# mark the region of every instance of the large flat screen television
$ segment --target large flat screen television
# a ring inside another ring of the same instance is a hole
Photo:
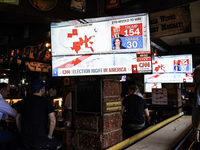
[[[149,19],[148,14],[138,14],[106,17],[86,19],[58,22],[51,22],[51,40],[52,62],[52,73],[53,77],[62,76],[75,76],[102,75],[125,74],[140,73],[147,72],[151,72],[152,68],[149,30]]]

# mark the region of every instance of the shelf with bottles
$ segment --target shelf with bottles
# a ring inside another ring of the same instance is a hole
[[[8,104],[12,105],[24,99],[22,98],[15,98],[11,99],[5,99],[8,103]]]
[[[63,98],[61,97],[57,97],[53,99],[53,105],[56,111],[57,110],[62,110],[62,106]]]
[[[56,116],[57,120],[60,120],[62,117],[62,108],[63,98],[61,97],[57,97],[53,98],[53,101],[52,102],[55,109]]]

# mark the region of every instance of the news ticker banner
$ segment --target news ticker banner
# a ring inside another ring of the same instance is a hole
[[[123,18],[117,17],[119,18],[113,17],[101,18],[102,21],[97,22],[98,18],[92,20],[92,23],[77,24],[76,19],[73,26],[73,21],[66,23],[61,22],[55,23],[51,23],[51,38],[52,56],[69,55],[74,55],[81,54],[79,55],[87,54],[110,53],[120,53],[146,51],[151,51],[150,47],[150,43],[149,22],[148,14],[140,14],[131,16],[132,15],[123,16]],[[117,47],[115,41],[117,37],[119,42],[120,39],[120,47],[118,50],[118,45]],[[85,20],[90,21],[90,18]]]
[[[52,59],[52,68],[53,73],[52,73],[54,77],[59,76],[74,76],[95,75],[105,75],[122,74],[143,73],[148,73],[152,72],[151,65],[151,60],[150,53],[148,50],[147,52],[143,52],[124,54],[111,54],[93,55],[71,56],[65,56],[57,57]]]
[[[192,72],[193,70],[192,58],[192,54],[187,54],[183,55],[171,55],[158,57],[154,57],[154,60],[152,60],[153,68],[153,73],[167,73],[174,72],[172,73],[179,72]]]
[[[151,52],[149,51],[147,52],[139,52],[135,53],[137,54],[137,69],[138,73],[147,72],[152,72],[149,70],[152,70],[152,64],[151,66],[152,62],[151,57]]]
[[[153,38],[171,35],[185,33],[190,32],[192,31],[191,26],[191,22],[190,5],[188,4],[183,6],[177,7],[170,9],[150,14],[150,32],[151,38]]]
[[[193,77],[191,73],[160,73],[158,74],[145,74],[144,77],[144,83],[193,83]]]

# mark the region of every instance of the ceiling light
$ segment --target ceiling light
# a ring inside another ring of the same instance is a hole
[[[45,45],[46,47],[50,47],[51,44],[50,43],[46,43]]]

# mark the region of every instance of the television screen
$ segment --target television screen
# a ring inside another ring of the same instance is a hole
[[[192,58],[192,54],[187,54],[183,55],[172,55],[156,57],[152,60],[153,68],[153,73],[164,73],[169,72],[169,73],[188,72],[192,72],[193,70]]]
[[[5,83],[9,84],[9,79],[7,78],[0,78],[0,83]]]
[[[126,75],[122,75],[120,81],[121,82],[126,82]]]
[[[51,22],[51,38],[52,60],[52,71],[53,76],[77,76],[98,75],[121,74],[127,74],[147,72],[151,72],[151,51],[150,47],[149,24],[148,14],[139,14],[135,15],[129,15],[95,18],[79,20],[75,20],[62,22]]]
[[[183,73],[179,72],[181,73],[165,73],[149,74],[145,74],[144,77],[144,83],[193,83],[193,78],[191,74],[182,72]]]
[[[152,92],[152,88],[162,88],[162,84],[160,83],[145,83],[144,86],[144,92],[147,93],[151,93]]]

